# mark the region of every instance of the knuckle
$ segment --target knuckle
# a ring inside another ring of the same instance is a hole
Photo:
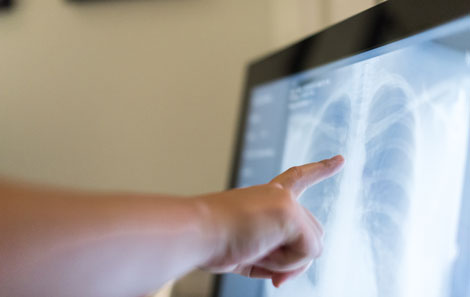
[[[323,251],[323,242],[321,241],[319,241],[316,252],[315,257],[316,258],[320,257],[322,255]]]
[[[313,257],[313,249],[310,250],[306,249],[307,250],[303,250],[297,251],[297,260],[302,260],[309,259]]]
[[[292,200],[291,198],[292,195],[290,191],[280,184],[275,182],[269,184],[270,186],[270,193],[269,193],[271,197],[274,197],[281,200]]]
[[[270,189],[270,194],[273,196],[277,196],[285,191],[285,187],[280,183],[275,181],[271,181],[268,185]]]
[[[291,177],[295,179],[299,179],[303,177],[303,171],[301,167],[299,166],[295,166],[288,169],[287,172]]]
[[[314,259],[320,257],[323,251],[323,228],[322,226],[318,224],[313,226],[309,224],[304,230],[304,237],[306,244],[306,249],[308,253],[308,257],[312,259]]]
[[[321,238],[317,238],[312,247],[310,251],[310,255],[312,258],[316,258],[320,257],[323,251],[323,241]]]
[[[328,160],[324,160],[319,163],[323,166],[323,167],[328,168],[333,166],[333,162],[331,160],[327,159]]]
[[[324,231],[323,226],[313,214],[307,210],[305,210],[305,212],[307,215],[315,231],[315,236],[322,239],[324,235]]]

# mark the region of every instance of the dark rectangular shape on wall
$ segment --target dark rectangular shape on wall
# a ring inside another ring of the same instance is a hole
[[[0,0],[0,9],[5,9],[11,7],[12,3],[12,1],[10,0]]]

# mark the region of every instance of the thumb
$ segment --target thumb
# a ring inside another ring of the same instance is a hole
[[[271,182],[272,183],[279,185],[285,189],[291,191],[294,197],[298,197],[309,187],[334,175],[341,170],[344,163],[344,159],[340,154],[332,158],[315,163],[305,164],[307,165],[293,167],[274,178]]]

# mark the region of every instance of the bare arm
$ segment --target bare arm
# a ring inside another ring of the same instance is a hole
[[[0,187],[0,296],[140,296],[156,288],[172,277],[176,277],[207,260],[212,250],[211,236],[203,231],[203,222],[193,200],[149,195],[123,194],[106,194],[50,189],[7,183],[2,183]]]
[[[178,198],[165,196],[118,193],[99,193],[61,190],[4,182],[0,182],[0,296],[71,297],[79,296],[96,297],[112,296],[134,297],[141,296],[157,288],[167,281],[183,274],[196,267],[202,267],[215,272],[233,272],[253,277],[271,278],[275,286],[304,270],[312,259],[320,254],[322,233],[320,224],[294,200],[307,187],[337,172],[342,164],[342,157],[328,161],[307,165],[287,172],[265,185],[190,198]]]

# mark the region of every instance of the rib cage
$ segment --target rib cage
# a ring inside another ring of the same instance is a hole
[[[363,229],[367,231],[374,264],[376,288],[382,296],[395,296],[390,283],[396,281],[396,262],[399,261],[402,223],[405,219],[409,198],[408,192],[413,175],[414,133],[415,120],[413,113],[408,109],[412,100],[408,90],[400,86],[404,84],[395,76],[386,76],[381,78],[382,84],[375,89],[361,89],[362,92],[371,93],[360,101],[351,99],[345,92],[340,91],[327,100],[316,116],[317,120],[313,125],[307,138],[311,140],[304,158],[305,162],[312,162],[326,158],[345,150],[350,158],[357,158],[362,150],[365,155],[365,161],[357,171],[362,174],[362,185],[358,194],[352,193],[350,199],[356,199],[356,212],[362,216]],[[302,203],[311,210],[328,231],[331,218],[338,210],[334,208],[340,189],[341,176],[336,176],[308,190],[302,197]],[[312,284],[317,284],[320,267],[315,263],[307,273]],[[351,148],[360,142],[364,147],[358,151]],[[353,116],[362,120],[353,125]],[[362,79],[367,74],[357,73]]]
[[[346,144],[349,131],[348,123],[351,112],[350,99],[346,96],[342,96],[330,104],[325,110],[322,116],[318,127],[313,134],[311,144],[315,146],[315,150],[310,150],[306,159],[310,162],[327,158],[332,155],[341,150]],[[323,181],[318,187],[313,187],[304,194],[304,200],[310,201],[308,207],[316,210],[316,215],[319,220],[324,223],[328,221],[328,216],[331,211],[331,206],[337,194],[337,188],[338,177]],[[326,199],[310,199],[310,197],[326,197]],[[341,121],[340,125],[336,124]]]
[[[284,297],[290,296],[329,297],[341,296],[382,297],[446,296],[442,288],[446,283],[458,226],[455,218],[458,212],[465,159],[468,153],[467,141],[470,106],[470,70],[462,68],[460,56],[438,60],[436,56],[450,55],[449,50],[435,47],[424,56],[422,49],[411,49],[380,60],[353,65],[328,75],[332,82],[324,93],[319,92],[305,104],[299,104],[291,110],[283,162],[283,169],[304,163],[317,161],[342,152],[346,157],[346,166],[341,174],[314,186],[301,197],[301,203],[313,213],[325,227],[324,254],[304,276],[284,289],[270,292],[269,296]],[[399,64],[403,56],[414,63],[404,66]],[[443,70],[439,73],[426,72],[425,68]],[[420,66],[419,73],[413,70]]]
[[[319,160],[327,158],[340,151],[346,146],[349,132],[349,125],[351,113],[351,101],[348,95],[343,95],[338,98],[333,100],[323,111],[318,124],[318,128],[313,131],[311,139],[312,139],[308,152],[307,157],[308,162],[315,162],[315,160]],[[327,224],[330,215],[339,190],[339,176],[321,182],[317,187],[312,187],[304,193],[302,200],[306,202],[306,207],[313,212],[319,221],[323,224]],[[308,272],[311,281],[315,283],[317,279],[317,266],[313,264],[311,268]],[[323,197],[323,199],[318,199],[318,197]]]
[[[397,276],[397,255],[401,255],[401,248],[403,244],[403,227],[408,209],[410,196],[409,191],[413,177],[413,165],[415,146],[415,119],[413,114],[407,107],[411,100],[402,89],[392,86],[383,86],[374,96],[370,109],[366,133],[366,160],[363,171],[363,187],[362,202],[363,223],[368,232],[375,265],[377,287],[382,297],[397,296],[396,288]]]

